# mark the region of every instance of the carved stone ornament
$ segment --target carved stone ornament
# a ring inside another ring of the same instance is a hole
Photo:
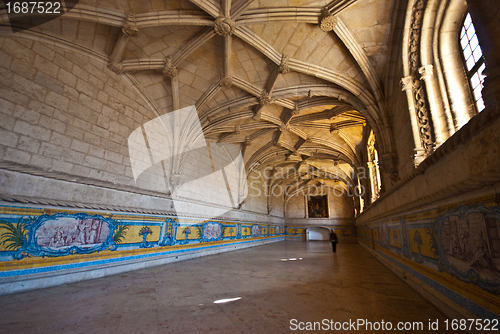
[[[178,68],[173,64],[172,58],[173,57],[170,56],[166,57],[166,61],[165,66],[162,73],[167,77],[171,78],[176,77]]]
[[[122,66],[122,65],[118,63],[118,64],[109,63],[107,66],[110,70],[114,72],[114,73],[119,75],[123,73]]]
[[[215,32],[219,35],[224,36],[228,36],[233,34],[236,26],[234,21],[229,18],[223,16],[219,16],[215,21],[215,28],[214,26]]]
[[[268,92],[264,89],[261,94],[259,98],[259,103],[263,106],[270,105],[271,103],[271,99]]]
[[[337,24],[337,20],[338,21],[336,17],[331,15],[326,16],[322,17],[320,25],[320,29],[325,32],[328,32],[333,30]]]
[[[279,73],[284,74],[290,73],[289,72],[290,70],[288,64],[289,57],[283,54],[281,60],[281,62],[278,69]]]
[[[411,83],[406,79],[406,87],[411,88],[414,92],[414,99],[421,143],[423,148],[427,154],[434,152],[435,144],[433,140],[430,116],[425,88],[422,82],[416,79],[419,75],[429,73],[429,69],[424,66],[423,73],[420,73],[421,68],[420,49],[420,42],[422,30],[422,24],[426,1],[427,0],[417,0],[414,4],[411,21],[411,29],[409,47],[409,59]]]
[[[222,88],[228,88],[232,86],[233,81],[232,77],[228,77],[226,76],[221,79],[219,83]]]
[[[126,21],[123,28],[122,27],[122,32],[126,35],[130,37],[137,37],[139,34],[139,30],[136,24],[136,19],[134,14],[129,13],[127,16]]]

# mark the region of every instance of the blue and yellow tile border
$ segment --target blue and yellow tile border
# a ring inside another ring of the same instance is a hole
[[[7,277],[55,271],[65,269],[78,268],[141,259],[147,260],[166,255],[194,251],[203,251],[231,245],[240,245],[269,240],[277,241],[284,240],[285,229],[277,224],[268,224],[251,222],[207,220],[194,218],[98,211],[35,207],[20,205],[0,205],[0,277]]]

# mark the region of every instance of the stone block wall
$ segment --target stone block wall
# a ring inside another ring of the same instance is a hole
[[[107,69],[103,64],[78,54],[35,41],[2,37],[0,41],[0,78],[0,110],[2,117],[0,139],[0,159],[53,171],[121,184],[133,184],[127,145],[127,138],[133,130],[156,116],[152,111],[125,80]],[[151,186],[142,183],[143,188]]]

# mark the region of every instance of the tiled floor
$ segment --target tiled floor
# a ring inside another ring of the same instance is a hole
[[[0,297],[0,333],[134,333],[273,333],[294,333],[290,328],[292,319],[302,322],[322,321],[326,319],[342,322],[365,319],[371,322],[391,321],[394,327],[400,322],[424,322],[424,331],[400,331],[406,333],[440,333],[445,331],[428,331],[429,319],[443,324],[444,316],[357,244],[339,244],[337,254],[332,254],[329,242],[314,242],[286,241],[208,257],[57,287]],[[242,299],[222,304],[214,304],[215,300],[237,297]],[[362,326],[358,332],[368,332]]]

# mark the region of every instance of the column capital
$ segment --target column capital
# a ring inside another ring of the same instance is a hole
[[[416,89],[415,82],[414,78],[411,76],[406,77],[402,78],[400,82],[402,91],[413,91]]]
[[[419,72],[421,75],[421,80],[423,80],[425,81],[431,78],[434,74],[434,72],[433,65],[426,65],[419,68]]]

